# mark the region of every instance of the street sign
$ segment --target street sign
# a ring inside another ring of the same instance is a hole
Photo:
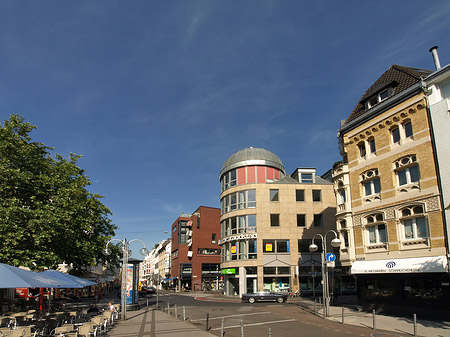
[[[326,263],[327,267],[332,268],[336,267],[335,266],[335,261],[327,261]]]
[[[333,262],[337,259],[336,258],[335,254],[331,253],[327,253],[326,256],[326,261]]]

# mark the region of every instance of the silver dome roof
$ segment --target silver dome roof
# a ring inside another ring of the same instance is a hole
[[[265,149],[261,148],[257,148],[249,147],[233,154],[226,160],[220,172],[220,178],[226,172],[236,168],[241,167],[255,165],[267,166],[276,168],[280,170],[285,174],[285,170],[283,165],[281,161],[278,156],[271,152]]]

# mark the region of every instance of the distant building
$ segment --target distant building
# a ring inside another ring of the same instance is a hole
[[[224,279],[224,290],[227,295],[236,295],[266,289],[277,291],[300,290],[304,292],[312,292],[313,272],[319,270],[316,287],[321,292],[320,280],[320,253],[310,253],[308,248],[314,235],[335,228],[335,200],[332,182],[316,175],[315,168],[299,168],[290,176],[286,176],[284,167],[277,155],[265,149],[251,147],[232,154],[225,162],[220,173],[221,193],[221,236],[222,258],[221,269]]]
[[[427,99],[423,79],[430,75],[432,71],[393,65],[365,92],[338,132],[343,163],[335,165],[333,173],[334,184],[337,200],[337,226],[345,243],[341,248],[341,264],[350,267],[350,273],[357,279],[358,299],[361,304],[374,305],[390,304],[442,306],[448,306],[448,263],[445,240],[443,212],[427,108]],[[446,134],[448,140],[448,112]]]
[[[191,214],[183,214],[171,225],[172,239],[171,266],[172,284],[179,290],[211,290],[221,288],[220,269],[220,248],[218,243],[220,235],[220,209],[201,206]]]

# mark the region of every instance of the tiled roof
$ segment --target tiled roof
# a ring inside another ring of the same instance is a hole
[[[395,96],[419,82],[421,77],[425,77],[432,73],[432,71],[427,70],[396,65],[392,65],[385,73],[381,75],[375,83],[364,93],[359,101],[346,121],[344,125],[361,116],[369,110],[365,110],[365,100],[385,88],[391,86],[393,87],[393,91],[389,99]]]

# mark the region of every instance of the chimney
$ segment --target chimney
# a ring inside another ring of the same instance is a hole
[[[432,53],[436,69],[436,70],[440,70],[441,68],[439,57],[437,52],[438,46],[433,46],[429,51]]]

